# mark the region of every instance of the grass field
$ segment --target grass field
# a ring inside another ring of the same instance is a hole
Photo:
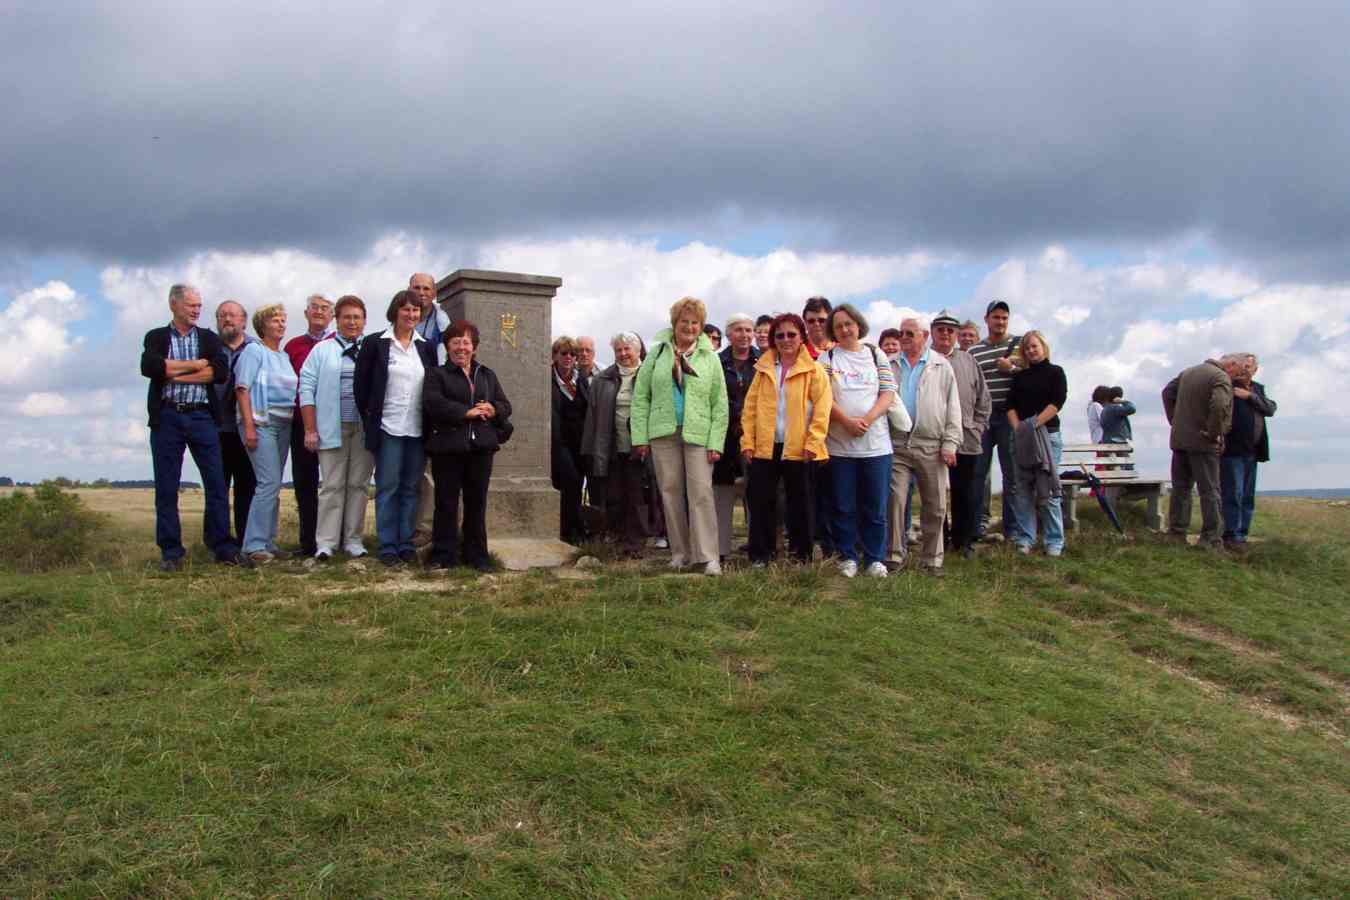
[[[973,561],[952,560],[943,583],[917,575],[844,581],[826,567],[736,571],[721,579],[659,575],[659,562],[574,572],[479,577],[270,568],[254,572],[215,568],[198,546],[186,573],[155,572],[149,492],[85,491],[83,497],[113,515],[109,535],[86,566],[39,576],[0,575],[0,896],[124,897],[995,896],[1345,897],[1350,894],[1350,619],[1346,609],[1350,509],[1309,501],[1260,499],[1254,551],[1240,562],[1151,539],[1131,510],[1132,542],[1111,537],[1091,512],[1061,561],[990,551]]]

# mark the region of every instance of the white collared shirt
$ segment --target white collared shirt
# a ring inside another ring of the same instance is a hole
[[[422,397],[425,368],[416,344],[426,339],[415,331],[406,349],[396,340],[392,327],[379,334],[378,338],[390,338],[390,352],[381,428],[386,434],[397,437],[422,437]]]

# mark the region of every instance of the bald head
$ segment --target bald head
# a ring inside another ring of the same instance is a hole
[[[424,312],[436,300],[436,287],[434,277],[426,273],[415,273],[409,278],[409,289],[418,299]]]

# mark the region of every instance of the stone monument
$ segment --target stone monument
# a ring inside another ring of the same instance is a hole
[[[466,318],[481,330],[477,359],[495,371],[512,407],[513,437],[496,455],[490,485],[487,522],[490,544],[495,535],[557,539],[559,531],[559,499],[551,483],[551,401],[548,375],[551,362],[551,302],[562,282],[558,277],[461,268],[437,282],[437,301],[453,321]]]

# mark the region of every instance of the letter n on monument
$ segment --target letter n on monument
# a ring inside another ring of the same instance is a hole
[[[559,531],[559,498],[551,483],[551,400],[548,373],[551,362],[551,303],[562,281],[556,277],[461,268],[437,283],[437,301],[453,321],[465,318],[481,331],[477,359],[495,371],[512,404],[514,433],[510,442],[495,455],[488,504],[488,534],[556,539]]]

